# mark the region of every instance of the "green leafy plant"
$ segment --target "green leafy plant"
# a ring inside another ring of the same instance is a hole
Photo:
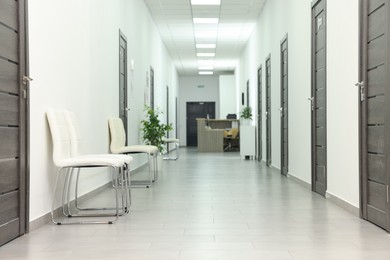
[[[249,106],[247,106],[243,108],[240,114],[240,117],[244,119],[248,119],[252,120],[252,108]]]
[[[141,126],[143,140],[144,140],[145,144],[149,145],[153,145],[158,147],[160,153],[164,152],[164,145],[163,138],[167,132],[173,130],[172,124],[164,124],[160,122],[159,116],[163,113],[157,109],[153,109],[145,104],[144,110],[146,114],[146,118],[141,121],[142,128]]]

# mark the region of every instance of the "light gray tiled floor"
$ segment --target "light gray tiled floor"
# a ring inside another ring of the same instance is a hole
[[[130,214],[120,218],[118,222],[112,225],[57,226],[48,224],[0,248],[0,259],[82,259],[193,260],[216,260],[303,259],[390,259],[390,236],[383,230],[354,216],[328,201],[280,175],[278,171],[266,167],[258,162],[241,160],[238,153],[210,154],[201,154],[192,149],[182,149],[181,158],[177,161],[164,161],[159,181],[150,189],[133,189],[133,202]]]

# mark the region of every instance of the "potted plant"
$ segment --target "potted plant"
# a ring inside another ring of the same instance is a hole
[[[249,106],[247,106],[243,108],[240,114],[241,124],[244,125],[250,125],[250,123],[252,119],[252,108]]]
[[[145,144],[150,145],[155,145],[158,149],[161,155],[164,151],[165,147],[164,145],[163,138],[167,132],[173,130],[172,124],[164,124],[160,122],[159,115],[163,113],[157,109],[153,109],[149,106],[145,105],[144,111],[146,112],[146,118],[141,121],[142,129],[141,127],[142,132],[142,136]]]

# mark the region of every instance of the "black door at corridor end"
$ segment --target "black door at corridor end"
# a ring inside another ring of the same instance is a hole
[[[197,123],[196,119],[199,118],[206,118],[215,119],[215,102],[187,102],[186,108],[187,112],[186,111],[187,119],[187,146],[193,147],[197,147]]]

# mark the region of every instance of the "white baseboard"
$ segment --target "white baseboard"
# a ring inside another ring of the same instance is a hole
[[[42,216],[32,221],[30,221],[29,226],[29,232],[33,231],[46,224],[51,222],[51,212],[48,212]],[[79,200],[81,203],[95,196],[111,185],[111,181],[107,183],[79,197]],[[134,169],[131,169],[131,175],[135,174],[143,170],[144,167],[148,167],[147,166],[146,162],[145,164],[138,167]],[[54,210],[54,216],[56,217],[60,216],[61,213],[62,215],[62,207],[60,207]]]
[[[287,177],[293,181],[299,184],[305,188],[309,190],[313,189],[312,188],[312,187],[311,183],[305,181],[291,174],[288,174]]]
[[[33,231],[46,224],[51,222],[52,221],[51,216],[51,212],[49,212],[44,215],[32,221],[30,221],[29,226],[29,232]],[[95,196],[100,193],[111,185],[112,185],[111,181],[107,183],[83,195],[78,198],[79,202],[81,203]],[[55,217],[59,217],[62,213],[62,206],[54,210],[54,215]]]
[[[326,192],[325,198],[343,209],[349,212],[355,216],[360,217],[360,212],[359,208],[336,196],[328,192]],[[305,181],[293,175],[289,174],[288,173],[288,178],[302,186],[307,189],[312,190],[312,186],[311,183]]]
[[[360,209],[357,207],[338,197],[328,192],[326,192],[326,196],[327,200],[337,205],[343,209],[349,212],[355,216],[360,217]]]

